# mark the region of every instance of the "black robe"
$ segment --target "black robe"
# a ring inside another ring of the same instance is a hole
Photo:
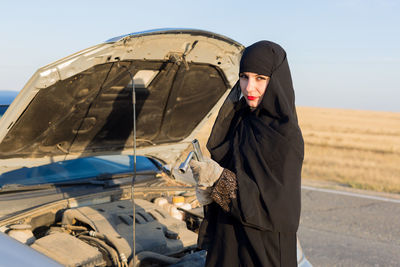
[[[229,200],[229,210],[225,211],[215,202],[205,207],[205,218],[199,231],[199,247],[208,250],[206,266],[297,266],[296,251],[296,233],[298,228],[300,213],[300,189],[301,171],[304,153],[304,143],[298,123],[294,102],[294,91],[285,52],[280,46],[267,41],[265,55],[269,60],[264,67],[270,71],[270,80],[260,105],[254,110],[249,109],[244,98],[239,100],[240,92],[239,82],[234,86],[220,110],[207,145],[213,159],[236,175],[237,186],[236,197]]]

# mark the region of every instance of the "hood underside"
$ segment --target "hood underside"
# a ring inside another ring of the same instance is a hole
[[[38,70],[21,92],[0,122],[0,159],[21,158],[38,158],[65,155],[88,155],[102,153],[117,153],[133,147],[133,127],[132,74],[136,89],[137,146],[142,147],[182,141],[189,136],[237,79],[238,60],[242,46],[232,40],[201,31],[168,31],[129,35],[117,41],[103,44],[87,49]]]

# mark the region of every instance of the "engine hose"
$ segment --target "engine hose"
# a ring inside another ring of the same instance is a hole
[[[63,225],[62,227],[68,230],[77,231],[86,231],[88,230],[87,227],[83,226],[79,226],[66,224],[67,225]]]
[[[139,266],[140,266],[141,263],[146,261],[150,261],[153,263],[165,265],[175,264],[180,261],[180,259],[163,255],[161,254],[149,251],[143,251],[136,254],[136,265]],[[133,261],[132,259],[131,264]]]
[[[113,265],[114,266],[118,267],[122,267],[120,262],[118,254],[115,249],[108,245],[103,241],[97,238],[89,236],[88,236],[83,235],[79,236],[79,239],[89,242],[94,243],[95,245],[100,247],[107,251],[107,252],[110,256],[111,261]]]
[[[105,243],[109,245],[115,249],[119,256],[119,260],[122,265],[122,267],[128,267],[128,261],[125,254],[118,248],[117,244],[116,244],[105,235],[95,231],[89,231],[89,235],[91,236],[102,240],[106,242]]]

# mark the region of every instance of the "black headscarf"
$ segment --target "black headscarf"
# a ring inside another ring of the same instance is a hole
[[[294,93],[291,76],[285,52],[279,45],[268,41],[260,41],[246,48],[243,53],[240,64],[240,72],[253,72],[271,77],[260,105],[254,110],[250,109],[243,96],[240,100],[240,87],[239,82],[234,86],[221,108],[208,141],[207,146],[213,159],[217,161],[220,165],[232,171],[236,174],[238,185],[237,199],[232,202],[232,213],[245,225],[263,230],[293,232],[297,231],[300,213],[300,187],[301,171],[304,153],[304,145],[302,135],[298,124],[294,100]]]

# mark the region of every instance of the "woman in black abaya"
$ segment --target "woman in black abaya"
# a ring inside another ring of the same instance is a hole
[[[220,110],[207,144],[212,158],[202,162],[192,161],[191,165],[193,173],[198,182],[197,193],[198,199],[205,207],[205,218],[199,231],[199,247],[208,251],[207,255],[206,266],[297,266],[296,251],[296,233],[298,228],[300,212],[300,183],[304,149],[303,138],[298,124],[294,100],[294,91],[285,51],[277,44],[267,41],[260,41],[246,48],[243,53],[240,64],[239,81],[231,91]]]

